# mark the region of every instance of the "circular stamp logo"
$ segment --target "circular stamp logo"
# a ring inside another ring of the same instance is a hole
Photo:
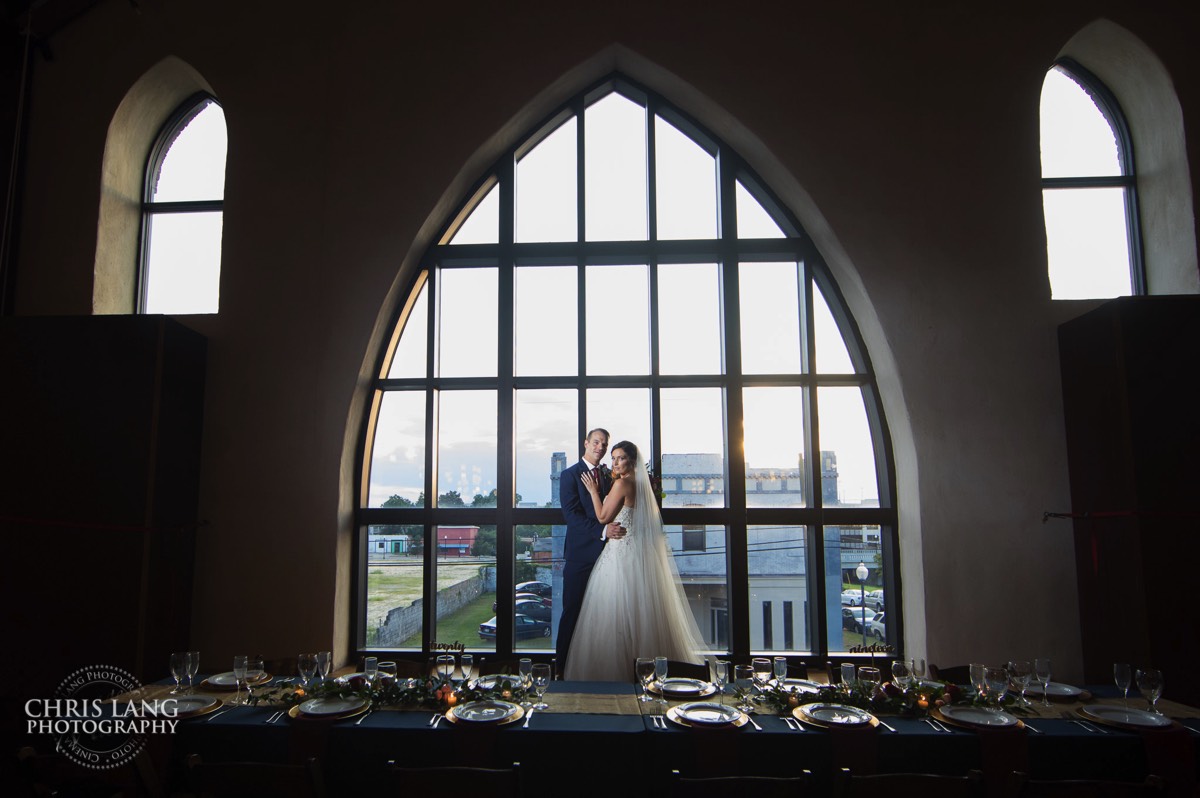
[[[136,707],[136,700],[111,702],[113,698],[127,694],[139,695],[142,687],[139,681],[126,671],[112,666],[98,665],[79,669],[67,677],[57,688],[54,702],[44,702],[44,708],[52,717],[51,728],[57,737],[56,749],[77,764],[94,769],[110,769],[129,763],[144,748],[146,737],[141,724],[128,722],[130,714],[140,715],[136,709],[132,714],[128,710]]]

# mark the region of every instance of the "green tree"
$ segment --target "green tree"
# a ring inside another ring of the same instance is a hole
[[[495,556],[497,548],[495,528],[490,527],[479,529],[472,548],[472,554],[476,556]]]
[[[528,581],[535,581],[537,577],[536,567],[532,562],[526,561],[519,561],[515,564],[514,575],[514,583],[517,584]]]
[[[438,496],[438,507],[463,507],[467,505],[458,491],[452,490]]]
[[[379,534],[404,535],[409,536],[409,554],[420,554],[423,550],[422,525],[408,525],[386,524],[375,528]],[[424,495],[422,491],[415,503],[402,496],[394,494],[380,505],[386,508],[400,508],[421,507],[424,503]]]

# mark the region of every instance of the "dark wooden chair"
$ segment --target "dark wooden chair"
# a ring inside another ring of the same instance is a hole
[[[388,782],[397,789],[396,794],[433,796],[446,794],[490,796],[517,798],[520,794],[520,770],[518,762],[514,762],[511,768],[451,767],[408,768],[397,766],[394,761],[389,761],[386,771]]]
[[[704,681],[709,681],[708,664],[696,664],[680,661],[668,660],[668,678],[685,678],[698,679]],[[634,667],[631,663],[629,670],[631,681],[634,677]]]
[[[189,784],[196,798],[210,796],[217,798],[325,798],[325,789],[319,761],[310,757],[303,766],[258,762],[204,762],[198,754],[190,754],[186,760]]]
[[[870,775],[853,775],[849,769],[844,768],[837,774],[834,795],[840,798],[849,798],[853,796],[864,796],[872,798],[882,795],[910,795],[925,798],[982,798],[984,791],[981,771],[972,770],[963,776],[915,773],[897,773]]]
[[[933,663],[929,663],[928,668],[930,676],[936,680],[952,683],[958,685],[966,685],[970,684],[970,665],[960,665],[941,667]]]
[[[810,794],[811,772],[805,769],[798,777],[734,776],[694,778],[682,776],[678,770],[672,770],[668,798],[728,798],[732,796],[743,795],[749,798],[798,798]]]
[[[1005,794],[1009,798],[1139,798],[1145,796],[1161,796],[1166,794],[1166,781],[1155,775],[1150,775],[1142,782],[1127,782],[1096,780],[1030,780],[1026,773],[1015,772],[1010,775]]]

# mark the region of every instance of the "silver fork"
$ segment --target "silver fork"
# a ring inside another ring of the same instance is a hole
[[[939,723],[931,718],[923,718],[924,722],[936,731],[942,733],[949,733],[949,730],[944,727]]]
[[[272,714],[264,723],[269,724],[273,724],[283,713],[282,709]]]

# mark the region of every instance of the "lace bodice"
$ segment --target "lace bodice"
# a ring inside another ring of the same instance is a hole
[[[613,538],[608,541],[608,545],[617,544],[625,544],[627,540],[635,531],[632,527],[632,508],[628,506],[623,506],[612,522],[625,527],[626,531],[626,535],[620,538]]]

